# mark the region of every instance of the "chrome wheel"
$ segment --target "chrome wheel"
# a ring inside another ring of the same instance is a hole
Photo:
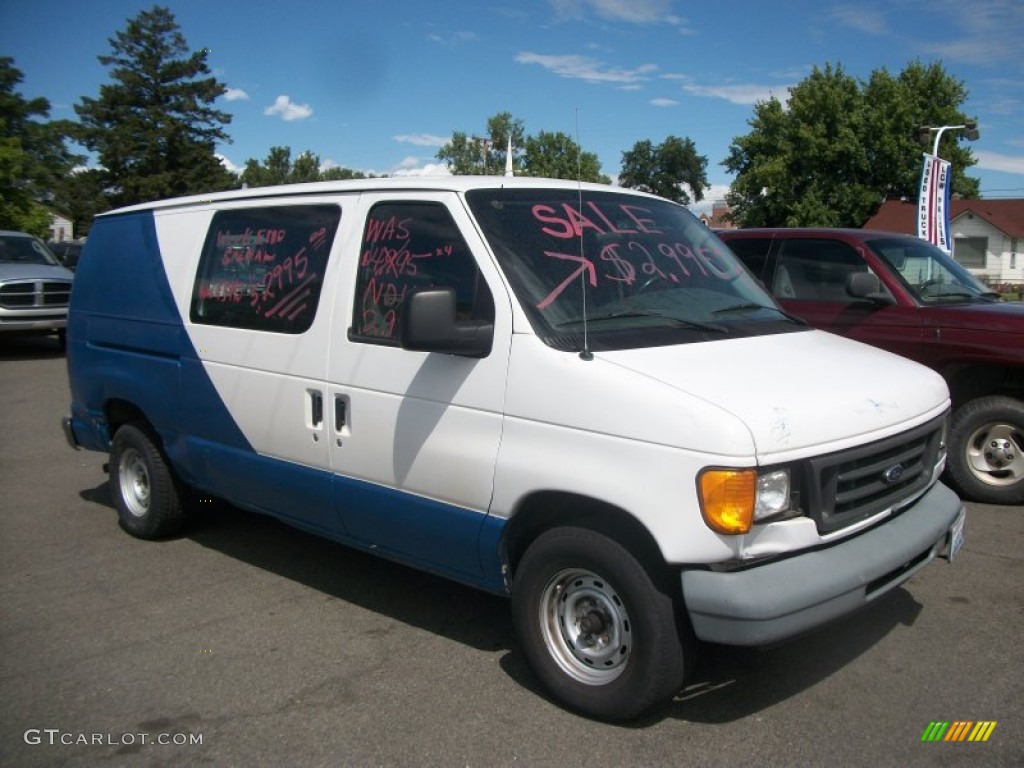
[[[579,569],[567,569],[559,572],[549,581],[542,594],[540,605],[540,628],[543,641],[549,654],[564,672],[577,681],[590,685],[604,685],[616,679],[624,670],[633,645],[632,624],[623,602],[609,582],[590,571]]]
[[[972,474],[980,481],[986,484],[996,486],[1008,486],[1019,482],[1024,476],[1024,437],[1012,424],[997,422],[982,425],[971,433],[966,444],[967,462]]]
[[[137,517],[143,517],[149,510],[151,494],[151,486],[149,470],[141,454],[133,448],[128,448],[121,454],[118,467],[119,491],[128,512]]]

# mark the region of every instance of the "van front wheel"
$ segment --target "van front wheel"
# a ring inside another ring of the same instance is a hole
[[[162,538],[176,534],[182,527],[184,516],[178,485],[162,454],[148,431],[134,424],[125,424],[117,430],[112,441],[109,469],[109,482],[120,524],[127,532],[139,538],[148,539]]]
[[[683,644],[672,597],[659,590],[630,552],[612,540],[591,530],[566,527],[546,531],[529,547],[517,567],[512,592],[513,617],[522,649],[544,686],[562,703],[584,714],[606,720],[629,720],[670,699],[682,686],[685,672]]]

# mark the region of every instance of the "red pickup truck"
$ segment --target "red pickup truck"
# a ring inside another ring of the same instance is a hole
[[[964,498],[987,503],[1016,504],[1024,503],[1024,303],[1004,302],[944,252],[913,236],[866,230],[777,228],[727,230],[717,234],[767,287],[785,310],[816,327],[899,353],[941,372],[951,391],[953,410],[948,446],[948,478]]]

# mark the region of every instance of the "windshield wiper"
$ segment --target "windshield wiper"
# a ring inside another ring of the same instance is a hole
[[[622,310],[601,315],[588,316],[585,321],[589,323],[622,318],[656,318],[669,321],[679,326],[720,333],[728,333],[729,329],[723,325],[685,319],[663,313],[651,311],[627,310]],[[559,329],[568,325],[583,325],[584,319],[578,319],[564,322],[558,325]]]
[[[998,298],[998,294],[990,292],[978,293],[973,293],[965,291],[944,291],[946,292],[931,293],[921,299],[958,297],[967,298]]]
[[[711,313],[716,315],[730,312],[734,312],[750,310],[768,310],[776,312],[794,323],[805,326],[809,324],[806,321],[777,307],[752,303],[744,303],[730,306],[715,310]]]

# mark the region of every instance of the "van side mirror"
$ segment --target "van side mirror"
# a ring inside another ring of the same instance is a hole
[[[493,323],[480,320],[460,321],[456,319],[456,295],[454,289],[448,288],[415,289],[406,299],[399,325],[399,343],[402,348],[413,351],[424,351],[479,358],[485,357],[490,353],[493,339]]]
[[[854,298],[867,300],[880,305],[892,305],[896,302],[889,294],[883,291],[879,279],[875,274],[868,272],[854,272],[848,275],[846,283],[846,293]]]

